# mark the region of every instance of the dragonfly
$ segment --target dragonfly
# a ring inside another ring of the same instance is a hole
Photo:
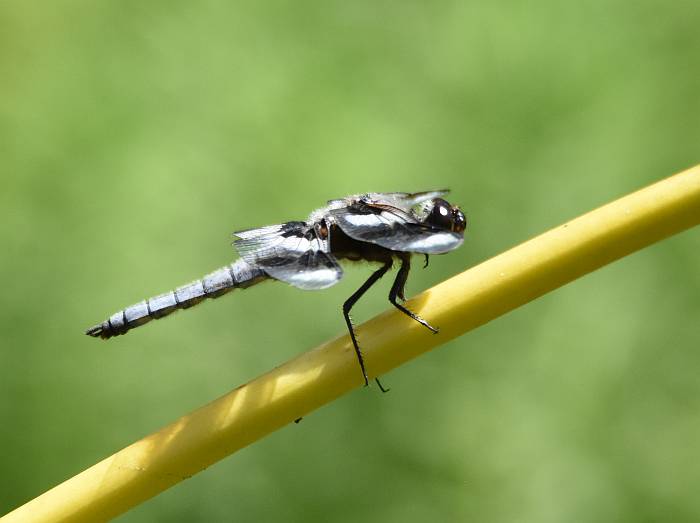
[[[159,319],[179,309],[187,309],[208,298],[216,298],[235,289],[244,289],[266,280],[277,280],[304,290],[321,290],[335,285],[344,276],[339,261],[364,261],[381,264],[343,304],[342,311],[365,384],[369,383],[368,375],[350,314],[357,301],[398,262],[399,266],[388,296],[389,302],[400,311],[434,333],[438,330],[403,304],[413,254],[424,254],[426,268],[431,254],[443,254],[458,248],[463,242],[467,221],[462,210],[443,199],[448,189],[421,192],[365,193],[328,201],[325,207],[313,211],[305,221],[293,221],[235,232],[233,245],[240,256],[236,261],[188,284],[125,308],[84,332],[89,336],[106,339],[121,335],[154,319]]]

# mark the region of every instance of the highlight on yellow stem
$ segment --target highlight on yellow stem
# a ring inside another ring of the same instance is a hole
[[[396,310],[387,311],[360,326],[367,368],[372,376],[383,374],[396,366],[604,265],[662,239],[700,223],[700,165],[621,198],[553,229],[458,275],[420,294],[408,303],[410,308],[440,327],[440,335],[434,335]],[[109,457],[1,518],[2,523],[63,521],[90,522],[106,520],[118,515],[223,458],[364,383],[348,335],[330,341],[241,386]]]

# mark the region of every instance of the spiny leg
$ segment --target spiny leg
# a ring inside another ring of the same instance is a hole
[[[382,393],[386,393],[390,391],[392,389],[388,388],[384,388],[379,379],[380,378],[375,377],[375,381],[380,389]]]
[[[365,382],[366,387],[368,384],[368,377],[366,371],[362,354],[357,341],[351,319],[349,313],[354,305],[364,293],[382,277],[392,266],[392,262],[390,259],[380,268],[373,273],[362,286],[345,301],[343,305],[343,313],[351,338]],[[379,384],[381,389],[384,391],[383,387]]]
[[[425,320],[405,307],[401,304],[397,302],[397,297],[405,301],[404,289],[410,269],[410,258],[407,256],[401,256],[401,266],[395,279],[389,294],[389,301],[402,312],[430,330],[434,333],[438,333],[438,329],[433,327]]]

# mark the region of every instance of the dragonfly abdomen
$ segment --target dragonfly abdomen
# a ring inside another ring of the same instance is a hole
[[[251,266],[243,260],[238,260],[215,271],[200,279],[163,294],[142,301],[126,308],[112,315],[107,320],[88,329],[85,334],[105,339],[124,334],[130,330],[146,323],[153,319],[158,319],[168,315],[178,309],[187,309],[199,303],[206,298],[216,298],[236,288],[245,288],[255,284],[267,278],[266,274],[260,269]]]

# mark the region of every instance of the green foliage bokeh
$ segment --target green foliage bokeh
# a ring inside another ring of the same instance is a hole
[[[4,513],[184,413],[345,329],[339,306],[370,272],[368,266],[349,267],[342,283],[324,292],[306,293],[278,283],[238,292],[105,343],[88,338],[81,331],[122,307],[178,285],[231,261],[230,231],[304,217],[327,199],[365,191],[420,190],[448,186],[471,220],[465,247],[411,274],[410,295],[568,219],[700,161],[700,4],[694,0],[662,1],[344,2],[94,2],[62,0],[40,4],[11,0],[0,3],[0,345],[0,513]],[[500,319],[384,377],[392,392],[361,389],[224,461],[126,514],[122,521],[522,521],[698,521],[700,472],[700,233],[691,230],[597,272]],[[387,308],[385,281],[356,308],[358,321]]]

